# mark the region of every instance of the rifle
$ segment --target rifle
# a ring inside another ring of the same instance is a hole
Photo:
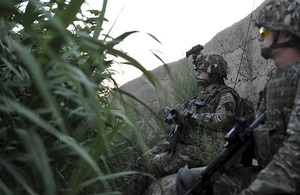
[[[164,121],[168,124],[174,124],[175,126],[169,136],[170,143],[168,147],[168,152],[171,160],[173,156],[174,155],[177,143],[179,138],[178,133],[180,132],[177,132],[182,130],[184,124],[183,123],[182,119],[179,115],[177,111],[174,109],[172,109],[169,114]],[[189,110],[188,113],[188,114],[186,117],[188,122],[190,119],[190,118],[194,112],[193,110]]]
[[[201,173],[201,176],[184,195],[195,194],[199,194],[205,190],[211,194],[213,194],[212,189],[212,183],[216,178],[227,170],[227,169],[236,164],[237,160],[241,159],[243,157],[243,153],[247,150],[253,141],[253,129],[255,128],[264,121],[266,117],[266,113],[264,112],[258,116],[250,125],[247,124],[247,120],[245,118],[241,118],[237,120],[233,127],[227,134],[225,138],[228,142],[228,143],[224,151],[220,153],[218,157]]]
[[[178,131],[182,131],[180,130],[183,129],[184,121],[183,123],[183,118],[180,117],[175,109],[172,109],[169,114],[165,119],[164,121],[168,124],[174,124],[175,126],[169,136],[170,143],[168,147],[168,148],[169,153],[171,160],[175,151],[176,145],[178,141]],[[212,89],[206,99],[200,99],[196,98],[194,104],[199,108],[205,105],[208,100],[213,97],[217,94],[217,90],[216,89]],[[192,115],[193,115],[194,111],[190,109],[186,117],[187,121],[189,122]]]

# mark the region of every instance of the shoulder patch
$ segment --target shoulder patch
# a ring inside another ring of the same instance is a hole
[[[224,106],[226,110],[226,111],[230,111],[233,112],[233,109],[229,102],[228,102],[224,104]]]

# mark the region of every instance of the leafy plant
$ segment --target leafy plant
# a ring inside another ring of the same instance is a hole
[[[188,101],[193,97],[194,97],[197,92],[196,80],[195,79],[196,74],[191,63],[187,59],[183,59],[179,61],[180,65],[175,68],[174,73],[170,75],[172,89],[174,90],[173,99],[171,102],[174,105],[179,103],[181,104]]]
[[[0,1],[0,75],[1,79],[0,90],[0,194],[85,194],[107,192],[111,194],[118,193],[118,188],[114,183],[115,178],[134,173],[130,172],[111,173],[110,168],[105,162],[104,154],[110,148],[110,144],[117,133],[122,127],[125,121],[134,129],[134,124],[129,121],[125,115],[115,111],[109,100],[112,88],[118,89],[109,69],[113,61],[107,57],[120,57],[126,60],[128,64],[140,69],[154,86],[154,80],[149,72],[133,58],[113,47],[135,32],[127,32],[116,38],[101,34],[107,1],[103,0],[102,11],[90,10],[92,17],[86,17],[80,9],[85,0],[55,0],[46,1],[30,0],[24,5],[14,0]],[[114,85],[107,85],[108,81]]]

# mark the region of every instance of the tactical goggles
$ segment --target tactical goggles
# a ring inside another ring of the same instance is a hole
[[[264,39],[270,36],[271,34],[272,36],[273,31],[265,28],[266,27],[261,27],[259,31],[260,35],[261,38]]]

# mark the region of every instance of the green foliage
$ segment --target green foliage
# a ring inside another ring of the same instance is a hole
[[[0,75],[1,79],[0,88],[0,194],[65,194],[118,193],[118,189],[114,182],[116,178],[133,173],[129,172],[124,172],[112,174],[104,156],[118,131],[123,128],[124,121],[134,129],[134,124],[123,115],[115,111],[109,101],[109,97],[112,88],[117,88],[116,84],[112,78],[112,73],[109,69],[113,61],[107,59],[115,57],[120,57],[127,60],[127,64],[134,66],[142,71],[154,86],[154,81],[150,74],[135,60],[121,51],[114,49],[116,45],[135,32],[127,32],[116,38],[111,38],[107,35],[102,35],[102,24],[106,20],[104,16],[107,0],[103,0],[102,11],[90,10],[91,16],[85,16],[81,9],[84,0],[72,0],[46,1],[30,0],[26,5],[19,4],[14,0],[8,0],[0,2]]]
[[[194,97],[196,95],[197,91],[196,81],[195,79],[196,73],[193,67],[192,63],[189,63],[188,59],[184,59],[180,60],[180,66],[176,67],[175,73],[170,74],[171,82],[171,86],[174,92],[171,103],[172,103],[172,105],[178,104],[180,103],[181,104],[188,101]]]
[[[215,133],[212,135],[207,134],[205,131],[200,135],[199,136],[199,142],[203,148],[199,149],[199,155],[201,155],[204,163],[207,164],[211,163],[223,150],[225,145],[224,134],[222,133]]]
[[[111,169],[110,170],[111,172],[132,171],[136,171],[139,173],[137,174],[128,175],[125,177],[118,178],[117,183],[118,188],[125,194],[139,194],[138,188],[141,184],[140,178],[149,179],[155,179],[150,174],[146,175],[144,174],[148,172],[145,168],[141,168],[139,164],[137,163],[137,159],[144,153],[159,142],[165,134],[164,129],[159,125],[163,125],[163,121],[159,119],[156,113],[152,113],[152,115],[141,113],[137,105],[136,107],[138,101],[142,106],[148,107],[148,106],[131,95],[124,93],[131,98],[119,98],[124,106],[123,110],[122,112],[126,113],[127,123],[121,124],[120,128],[117,132],[115,138],[111,143],[111,148],[106,152],[105,157],[105,162],[110,165]],[[148,110],[152,111],[149,107]],[[128,122],[132,120],[132,123]]]

